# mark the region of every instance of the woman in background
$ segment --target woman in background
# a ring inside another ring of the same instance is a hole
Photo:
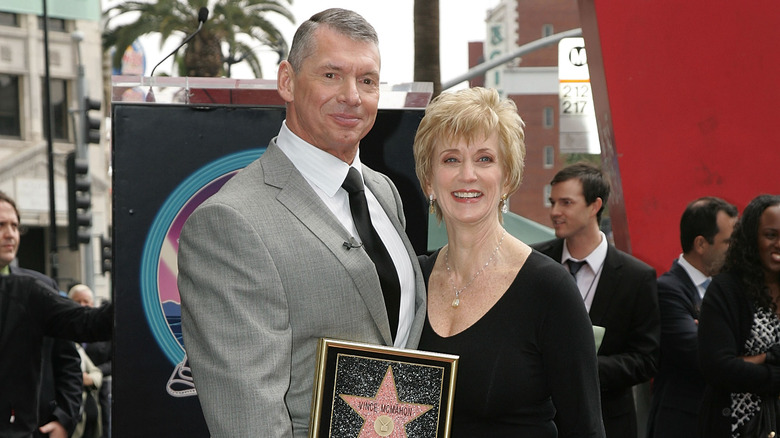
[[[723,270],[710,284],[703,299],[698,331],[700,364],[707,384],[699,418],[701,436],[709,438],[742,437],[752,438],[769,436],[771,430],[763,432],[755,429],[759,421],[768,418],[767,414],[776,415],[777,399],[780,392],[780,320],[778,316],[778,300],[780,296],[780,196],[761,195],[751,201],[734,229]],[[773,431],[780,436],[780,430]]]
[[[506,232],[502,225],[502,211],[507,211],[507,199],[520,186],[525,156],[523,125],[513,101],[501,98],[495,90],[473,88],[440,95],[429,105],[417,131],[414,146],[417,176],[430,202],[431,212],[446,224],[448,244],[428,257],[420,257],[428,289],[427,317],[419,349],[460,355],[453,413],[452,436],[573,437],[603,437],[595,344],[591,325],[579,292],[571,276],[563,267]]]

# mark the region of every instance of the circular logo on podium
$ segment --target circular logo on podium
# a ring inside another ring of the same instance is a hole
[[[143,247],[140,272],[140,279],[142,303],[145,317],[156,341],[168,359],[174,364],[179,364],[186,358],[181,327],[181,301],[176,282],[178,271],[177,264],[178,242],[182,227],[191,213],[203,202],[218,191],[237,172],[262,155],[266,149],[262,148],[243,151],[226,156],[205,165],[181,182],[171,193],[161,207],[153,221]]]

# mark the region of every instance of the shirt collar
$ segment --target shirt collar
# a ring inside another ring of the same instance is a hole
[[[309,183],[319,188],[328,196],[333,197],[341,187],[349,169],[350,165],[330,154],[306,142],[288,128],[285,121],[282,125],[277,140],[277,144],[296,168]],[[359,149],[351,166],[356,168],[362,174],[362,165],[360,161]]]
[[[608,246],[607,239],[604,233],[600,231],[601,236],[601,240],[599,244],[592,252],[582,259],[576,259],[569,253],[565,240],[564,242],[561,263],[565,263],[569,259],[577,261],[586,261],[593,271],[596,272],[604,262],[606,257]]]
[[[685,258],[683,254],[679,255],[678,262],[681,266],[686,272],[692,281],[697,287],[701,285],[704,281],[710,278],[704,274],[688,262]]]
[[[10,267],[11,266],[7,265],[0,269],[0,275],[5,276],[10,275]]]

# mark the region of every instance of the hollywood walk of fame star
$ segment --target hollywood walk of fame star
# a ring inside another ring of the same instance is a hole
[[[430,405],[399,402],[391,365],[389,366],[377,393],[373,398],[342,394],[338,395],[365,420],[358,438],[374,438],[378,437],[407,438],[405,425],[434,407]]]

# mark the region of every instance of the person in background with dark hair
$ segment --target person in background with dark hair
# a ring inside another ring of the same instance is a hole
[[[682,215],[680,222],[680,240],[683,253],[672,263],[671,269],[658,278],[658,294],[661,319],[661,359],[659,369],[652,386],[652,401],[647,424],[647,438],[688,438],[697,436],[698,424],[698,413],[705,385],[698,362],[698,321],[702,298],[712,277],[719,273],[724,263],[734,225],[737,220],[738,212],[736,207],[719,198],[713,197],[703,197],[689,203]]]
[[[550,199],[551,207],[550,214],[557,239],[533,245],[534,248],[566,266],[574,277],[593,325],[603,327],[605,331],[598,353],[598,362],[603,421],[607,438],[630,438],[638,436],[638,429],[633,386],[650,380],[657,370],[660,347],[660,328],[655,269],[609,244],[605,235],[598,227],[610,193],[609,182],[598,168],[588,163],[577,163],[561,170],[553,177]]]
[[[80,357],[73,343],[69,341],[46,337],[42,345],[41,380],[38,398],[39,400],[38,417],[42,422],[40,429],[35,431],[35,436],[48,436],[52,438],[67,438],[76,426],[81,397],[81,378]],[[58,290],[58,284],[52,279],[39,272],[11,265],[16,258],[21,241],[20,216],[14,200],[4,192],[0,191],[0,275],[20,275],[29,276],[41,281],[54,290]],[[0,386],[0,392],[4,391]]]
[[[380,60],[376,31],[360,14],[342,9],[328,9],[312,16],[295,32],[288,60],[279,65],[277,87],[286,104],[286,120],[261,157],[243,169],[193,212],[182,228],[178,258],[178,288],[181,294],[183,338],[195,385],[209,431],[213,438],[308,436],[317,345],[321,337],[416,349],[424,320],[425,288],[415,252],[405,232],[405,218],[399,193],[390,179],[361,163],[359,149],[373,146],[361,142],[374,124],[378,112]]]
[[[758,428],[760,420],[774,416],[777,423],[780,388],[780,275],[780,195],[760,195],[752,200],[744,210],[734,229],[722,272],[713,279],[703,300],[698,332],[700,365],[706,384],[699,417],[700,436],[710,438],[747,438],[771,436],[769,431]],[[775,428],[770,431],[776,434],[780,432]]]

